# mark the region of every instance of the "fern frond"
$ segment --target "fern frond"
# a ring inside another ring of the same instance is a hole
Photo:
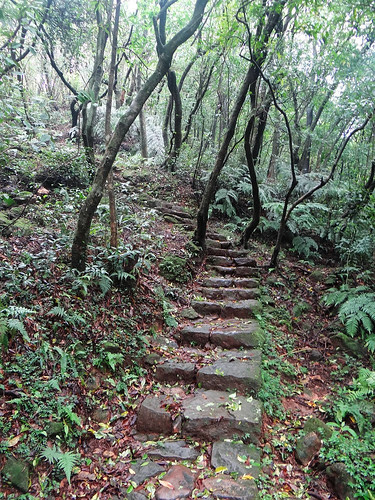
[[[23,307],[17,306],[8,306],[4,311],[7,315],[9,317],[21,319],[25,318],[26,316],[31,314],[35,314],[34,310]]]
[[[42,458],[44,458],[51,464],[56,463],[64,472],[69,484],[70,484],[71,474],[74,467],[78,464],[80,459],[80,455],[70,451],[62,452],[55,446],[51,447],[48,446],[43,449],[41,453]]]
[[[18,331],[27,342],[30,342],[30,338],[27,333],[23,323],[21,320],[14,318],[9,318],[8,321],[8,329],[12,331]]]
[[[366,345],[367,349],[371,352],[375,352],[375,335],[370,335],[366,340]]]
[[[69,316],[66,310],[61,306],[54,306],[48,313],[48,315],[52,316],[56,316],[61,318],[62,319],[66,320],[70,317]]]
[[[68,451],[64,453],[61,453],[58,459],[58,463],[59,467],[63,470],[65,474],[69,484],[70,484],[71,475],[73,468],[78,464],[81,456],[70,451]]]

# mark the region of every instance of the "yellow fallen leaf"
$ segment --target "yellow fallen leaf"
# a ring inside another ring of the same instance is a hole
[[[133,469],[129,468],[129,473],[133,475],[137,474],[136,473]]]
[[[17,445],[22,436],[22,434],[20,434],[8,440],[8,447],[13,447]]]
[[[169,482],[167,481],[159,480],[160,484],[165,487],[169,489],[173,490],[175,489],[173,485]]]
[[[254,477],[248,474],[249,475],[244,475],[243,474],[242,479],[246,480],[250,480],[254,479]]]
[[[220,466],[216,468],[215,471],[216,474],[223,472],[228,470],[227,467],[223,466]]]

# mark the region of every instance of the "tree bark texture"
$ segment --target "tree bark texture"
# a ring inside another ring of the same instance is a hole
[[[71,261],[72,267],[81,270],[85,269],[87,248],[92,219],[99,203],[102,197],[106,180],[114,162],[119,149],[125,135],[136,118],[146,101],[160,82],[169,69],[174,54],[180,45],[190,38],[196,30],[201,22],[208,0],[196,0],[194,11],[190,21],[166,44],[162,47],[155,70],[147,80],[137,94],[128,108],[119,120],[96,173],[91,189],[81,208],[78,218],[76,230],[74,236],[72,248],[72,257]]]
[[[220,149],[217,156],[214,168],[207,183],[197,215],[197,227],[193,237],[194,241],[204,249],[205,243],[209,206],[216,189],[217,180],[226,160],[229,146],[234,134],[238,118],[250,86],[252,82],[256,81],[258,74],[257,68],[251,64],[246,74],[235,102],[229,120],[229,124]]]

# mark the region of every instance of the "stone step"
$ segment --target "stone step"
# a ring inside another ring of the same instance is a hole
[[[187,384],[195,383],[196,379],[196,368],[194,363],[174,361],[172,360],[167,360],[162,364],[158,364],[156,367],[155,378],[159,381],[172,384],[176,383],[181,381]]]
[[[210,288],[204,287],[200,289],[200,292],[205,298],[213,300],[222,300],[226,299],[231,300],[238,300],[255,299],[259,297],[259,289],[255,288]]]
[[[241,250],[229,249],[221,248],[213,246],[206,246],[206,251],[207,255],[228,257],[232,258],[247,257],[248,255],[248,250]]]
[[[171,396],[159,395],[149,395],[142,402],[138,411],[137,422],[137,431],[144,433],[152,433],[166,435],[170,435],[179,431],[174,424],[171,413],[167,410],[168,404],[173,404],[174,400]]]
[[[251,397],[246,397],[219,391],[211,390],[197,390],[195,394],[185,399],[182,404],[182,435],[202,439],[209,441],[216,441],[231,438],[235,435],[242,438],[246,433],[246,437],[252,444],[257,444],[260,438],[262,422],[262,410],[261,403]]]
[[[255,395],[261,389],[261,363],[260,356],[251,360],[231,359],[225,358],[221,359],[210,365],[205,366],[198,371],[197,378],[197,382],[201,388],[221,391],[232,390],[244,395],[250,394]]]
[[[260,312],[260,304],[257,300],[247,299],[249,300],[229,301],[207,301],[193,300],[191,303],[191,307],[199,314],[203,316],[217,315],[223,318],[252,318],[256,314]]]
[[[252,278],[230,278],[210,277],[212,278],[207,278],[203,280],[200,284],[204,287],[213,288],[221,288],[219,287],[228,288],[232,287],[247,288],[256,288],[259,284],[259,280]]]
[[[218,241],[227,242],[227,237],[220,233],[219,233],[212,231],[208,231],[207,234],[207,238],[210,239]]]
[[[238,266],[239,267],[256,267],[256,262],[254,259],[247,257],[235,257],[223,256],[209,255],[207,258],[207,263],[211,264],[215,266],[228,267]]]
[[[229,241],[224,241],[216,240],[208,238],[207,240],[206,238],[206,246],[220,248],[225,249],[229,249],[231,246],[231,242]]]
[[[248,277],[259,277],[259,269],[252,267],[234,267],[207,265],[206,268],[208,270],[212,270],[223,276],[227,276]]]
[[[190,460],[194,461],[199,455],[198,451],[183,440],[178,440],[168,441],[169,440],[155,444],[147,449],[147,454],[151,459],[162,460],[176,461],[181,460]],[[220,458],[220,450],[218,450],[217,457],[218,461]]]
[[[203,346],[209,343],[228,349],[243,348],[255,348],[261,346],[264,340],[264,334],[256,320],[250,320],[244,321],[232,319],[218,322],[212,324],[208,324],[200,322],[196,322],[183,328],[180,333],[180,341],[184,344],[190,344],[192,343]]]
[[[236,480],[230,477],[221,474],[202,480],[203,487],[213,495],[209,497],[209,500],[217,499],[230,500],[260,500],[257,486],[254,480],[242,479],[238,479]]]
[[[164,207],[157,208],[157,211],[163,213],[164,215],[168,215],[179,219],[187,219],[191,220],[193,217],[188,213],[182,210],[178,210],[177,207],[173,209],[165,207]]]
[[[211,464],[214,469],[221,467],[226,467],[225,474],[237,474],[241,476],[250,475],[255,479],[259,477],[260,472],[261,452],[259,448],[251,444],[245,444],[240,442],[226,441],[217,441],[212,444],[211,459]]]

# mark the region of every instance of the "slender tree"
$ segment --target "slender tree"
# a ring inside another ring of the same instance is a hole
[[[119,120],[96,173],[91,189],[80,211],[72,247],[72,267],[81,270],[85,269],[87,247],[92,219],[103,194],[104,186],[121,144],[122,140],[139,113],[146,101],[168,71],[176,50],[194,34],[202,20],[208,0],[196,0],[194,10],[190,21],[168,42],[163,44],[160,38],[159,24],[160,18],[169,6],[170,2],[161,9],[158,16],[154,18],[154,27],[158,48],[158,62],[154,71],[140,89],[129,107]]]

